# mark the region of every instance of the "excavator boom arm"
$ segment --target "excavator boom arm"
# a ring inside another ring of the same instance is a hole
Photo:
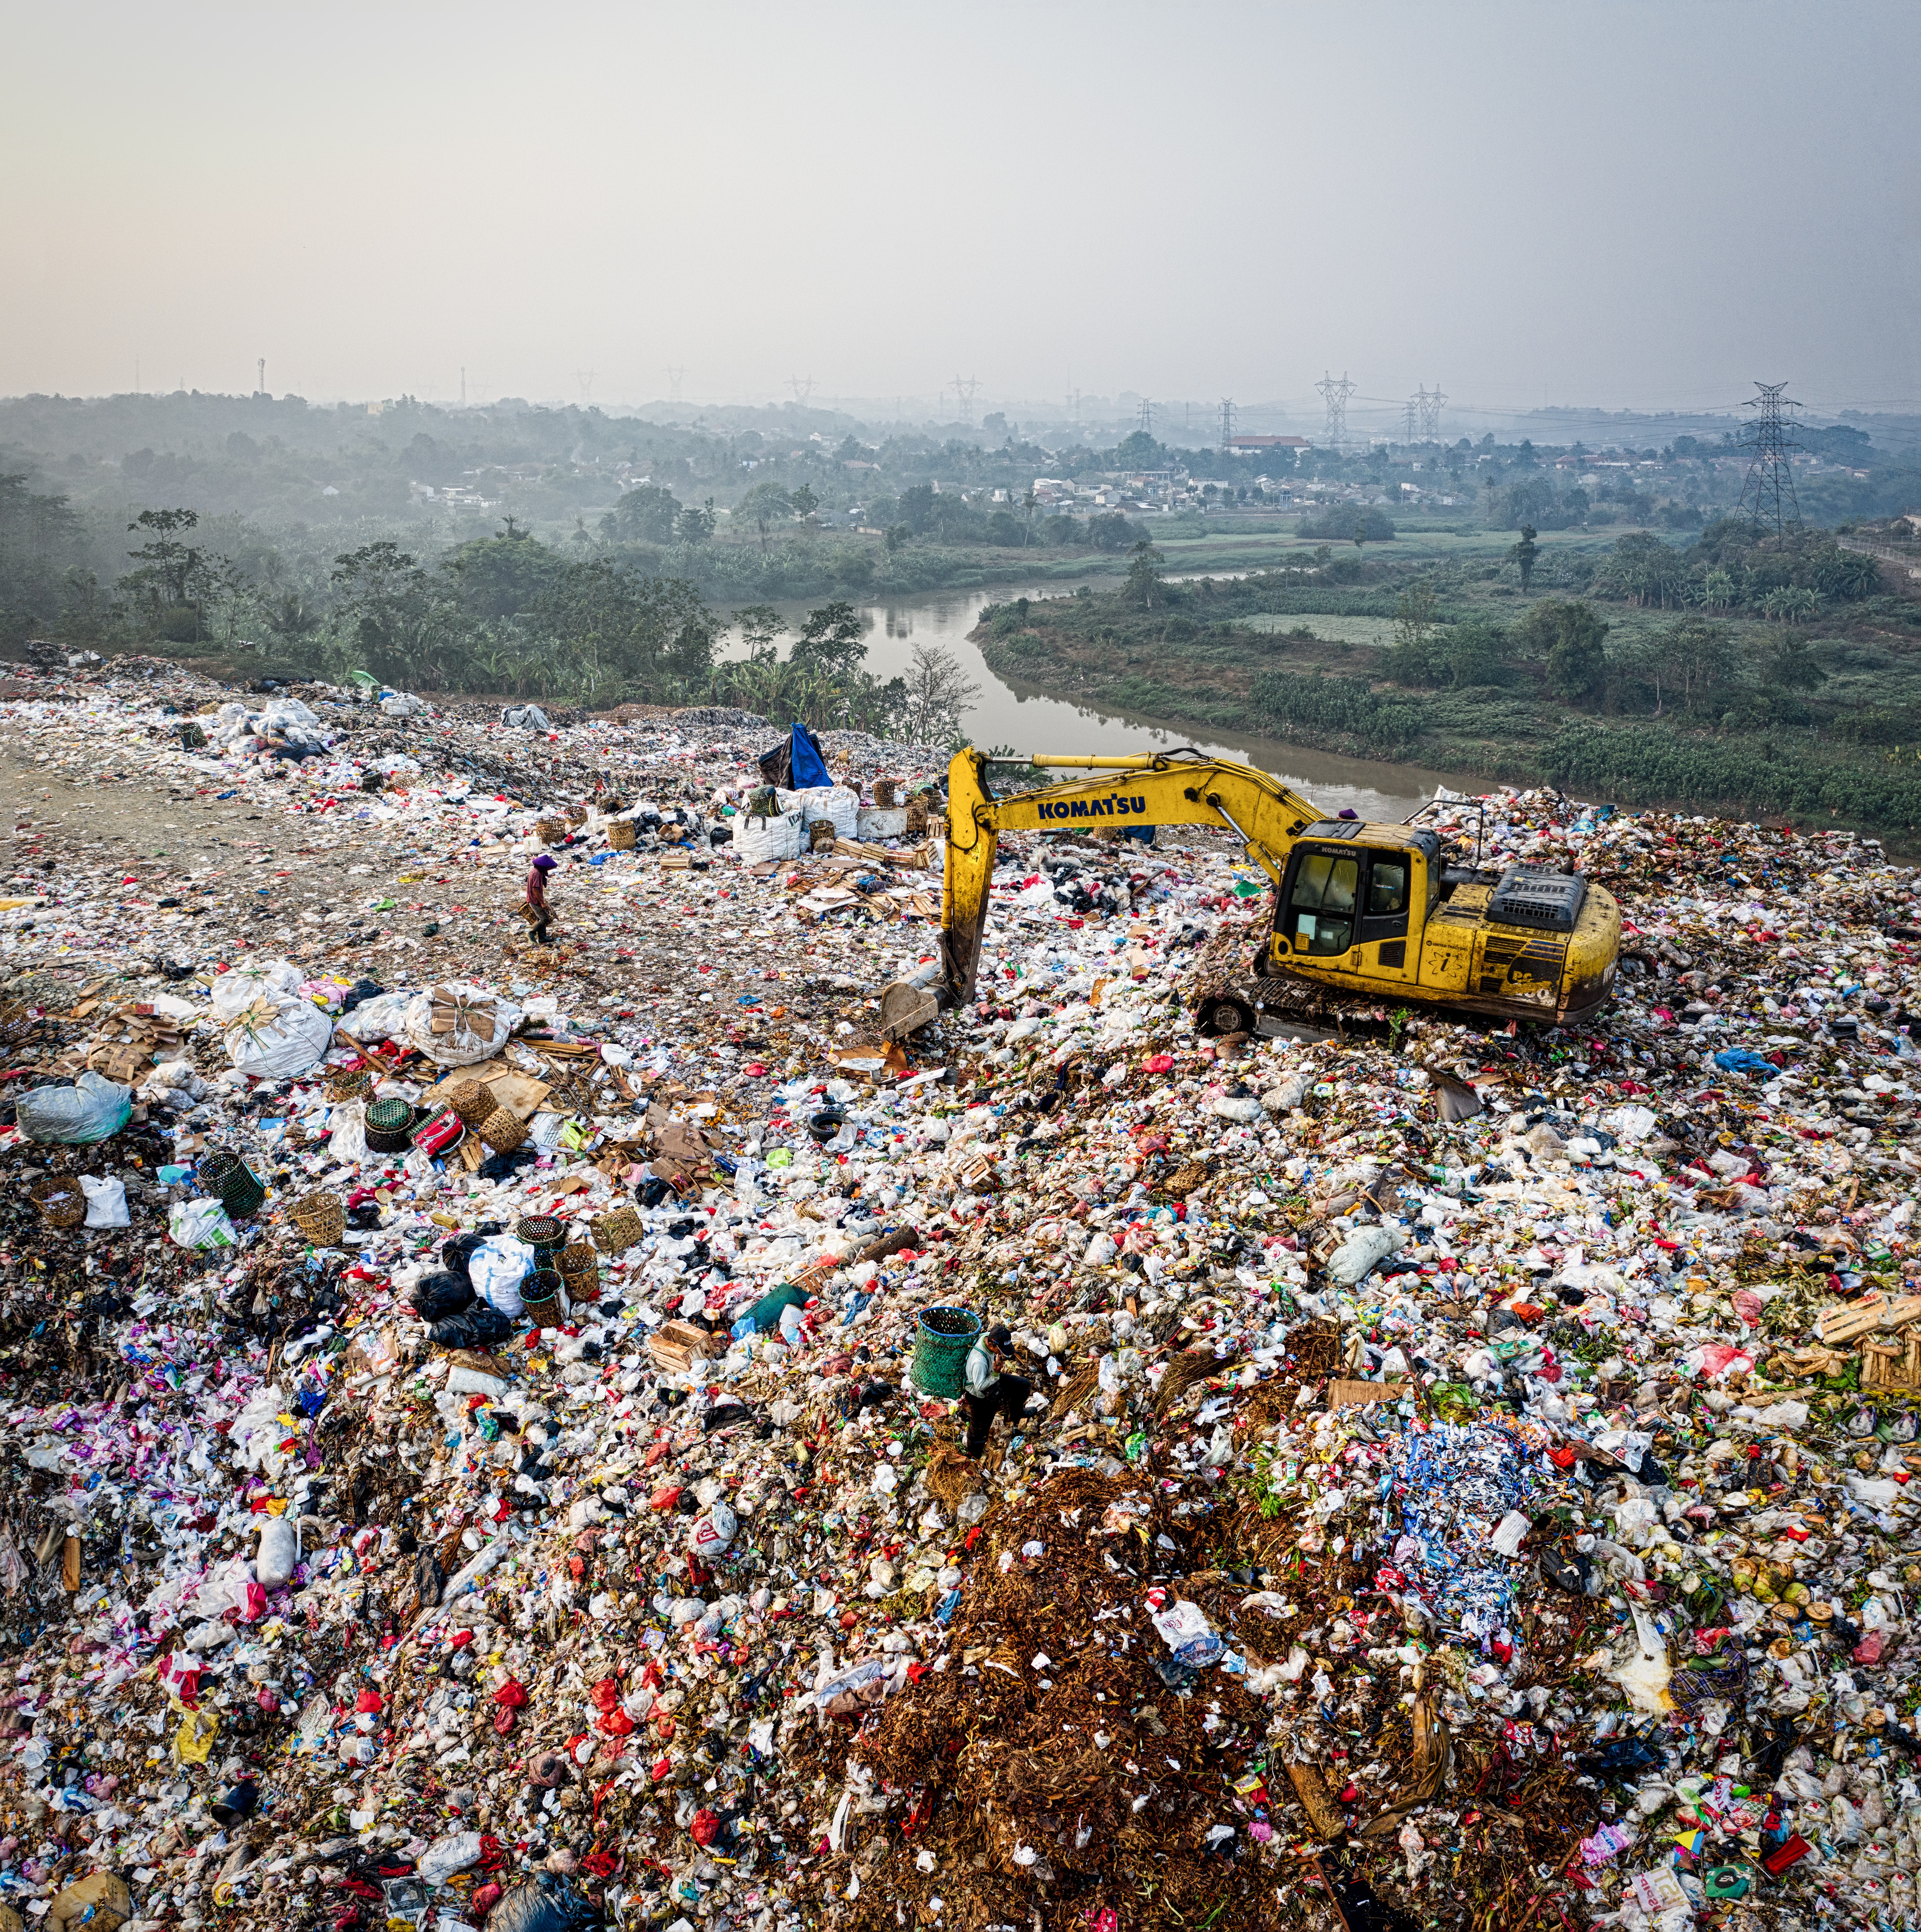
[[[1243,841],[1250,859],[1278,884],[1292,842],[1323,816],[1312,804],[1270,776],[1230,760],[1158,755],[1126,757],[1037,755],[1030,762],[1042,767],[1086,771],[1087,776],[997,799],[988,790],[986,755],[969,748],[955,754],[949,767],[948,834],[943,889],[943,968],[950,997],[963,1006],[974,998],[998,836],[1002,830],[1112,828],[1191,824],[1230,831]]]

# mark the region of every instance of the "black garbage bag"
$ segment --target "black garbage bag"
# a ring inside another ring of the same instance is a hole
[[[357,981],[345,997],[341,1010],[343,1013],[352,1011],[361,1004],[382,995],[385,990],[375,980],[363,977]]]
[[[475,1299],[474,1288],[465,1274],[442,1270],[427,1275],[414,1287],[410,1297],[412,1306],[424,1322],[433,1324],[460,1313],[471,1306]]]
[[[422,1607],[438,1606],[447,1580],[445,1572],[433,1547],[418,1550],[413,1568],[413,1579]]]
[[[487,1304],[475,1302],[466,1310],[434,1322],[429,1330],[430,1339],[437,1346],[451,1349],[487,1348],[510,1338],[515,1330],[514,1321]]]
[[[442,1267],[464,1281],[468,1280],[472,1256],[483,1243],[485,1237],[477,1232],[466,1232],[450,1237],[443,1245],[440,1256]]]
[[[570,1880],[558,1874],[544,1874],[507,1889],[487,1917],[488,1932],[588,1932],[604,1923],[599,1910]]]

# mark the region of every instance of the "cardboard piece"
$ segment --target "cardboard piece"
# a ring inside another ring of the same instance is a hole
[[[1378,1401],[1398,1401],[1411,1392],[1411,1384],[1406,1382],[1380,1382],[1339,1378],[1329,1383],[1328,1405],[1331,1410]]]
[[[547,1100],[551,1090],[550,1084],[498,1058],[448,1072],[423,1097],[428,1106],[446,1106],[453,1088],[463,1082],[473,1079],[486,1086],[497,1102],[524,1120],[530,1118]]]

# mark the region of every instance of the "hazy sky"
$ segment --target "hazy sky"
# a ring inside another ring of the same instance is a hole
[[[269,389],[325,398],[458,394],[568,398],[637,402],[667,393],[666,367],[682,364],[689,398],[770,400],[811,374],[817,396],[933,398],[957,374],[980,380],[977,410],[1082,392],[1299,400],[1327,368],[1384,398],[1437,381],[1461,404],[1708,406],[1783,377],[1815,409],[1884,404],[1921,395],[1921,156],[1912,97],[1921,64],[1921,5],[1842,4],[1140,5],[420,5],[30,4],[12,0],[0,218],[0,392],[102,392],[142,386],[247,391],[264,356]]]

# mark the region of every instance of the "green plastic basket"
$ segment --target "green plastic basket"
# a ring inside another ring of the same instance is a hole
[[[202,1180],[217,1196],[229,1216],[241,1217],[253,1214],[262,1204],[266,1194],[264,1184],[239,1156],[226,1149],[216,1149],[203,1156],[199,1165]]]
[[[939,1306],[925,1310],[919,1318],[909,1374],[916,1387],[927,1395],[952,1400],[963,1394],[965,1362],[981,1333],[982,1322],[970,1311],[955,1306]]]

